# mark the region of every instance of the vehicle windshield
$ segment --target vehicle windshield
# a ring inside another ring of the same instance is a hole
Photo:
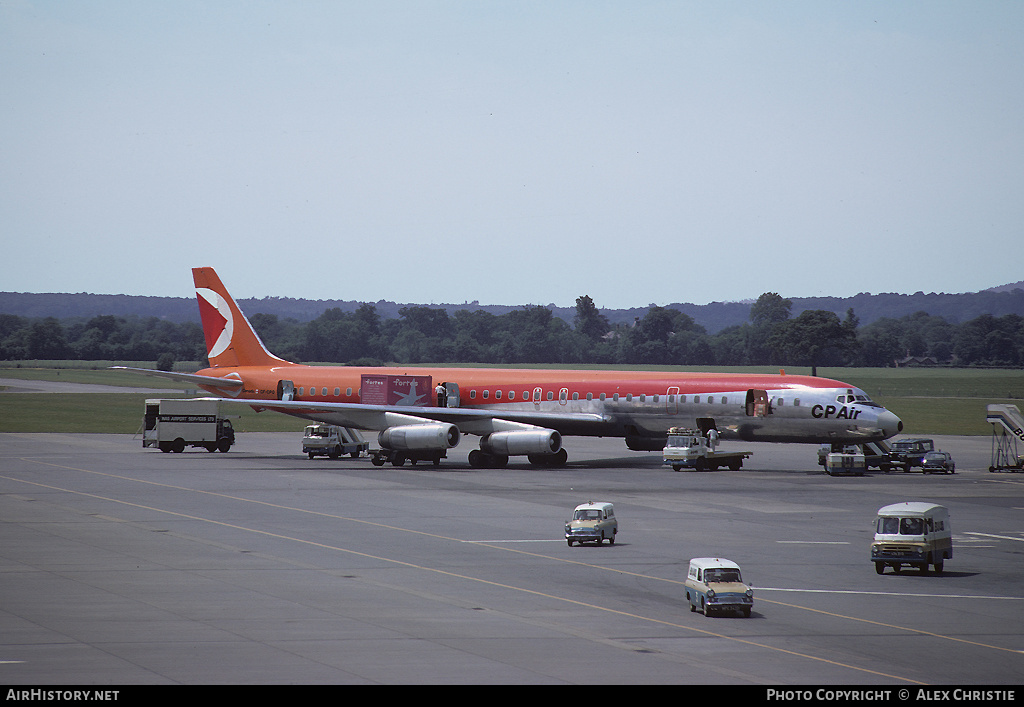
[[[917,443],[907,442],[897,442],[893,444],[893,448],[898,450],[905,451],[909,451],[914,449],[917,447]]]
[[[718,569],[709,569],[705,571],[705,581],[709,583],[714,582],[741,582],[740,570],[732,568],[720,568]]]
[[[601,517],[601,511],[594,509],[581,509],[575,511],[574,520],[599,520]]]
[[[925,460],[937,460],[941,461],[945,459],[944,453],[940,452],[931,452],[925,455]]]
[[[924,527],[923,519],[918,517],[903,518],[891,517],[880,517],[878,520],[877,532],[882,534],[901,535],[922,535]]]

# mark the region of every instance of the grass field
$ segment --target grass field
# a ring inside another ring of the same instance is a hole
[[[1000,369],[928,369],[820,368],[817,375],[843,381],[863,389],[876,401],[894,412],[905,422],[904,435],[991,435],[991,427],[985,420],[986,404],[1007,403],[1021,405],[1024,398],[1024,371]],[[0,432],[55,432],[136,433],[140,428],[147,393],[4,393],[0,389]],[[39,366],[39,362],[21,362],[21,368],[7,361],[0,369],[0,377],[146,388],[155,386],[180,389],[183,396],[194,394],[187,385],[122,371],[106,370],[114,362],[74,362],[77,367],[57,368]],[[305,423],[301,420],[269,412],[257,413],[243,406],[234,425],[237,431],[300,431]],[[649,370],[692,370],[778,373],[778,368],[640,367]],[[153,368],[152,361],[124,364]],[[808,373],[806,369],[786,369],[789,374]]]

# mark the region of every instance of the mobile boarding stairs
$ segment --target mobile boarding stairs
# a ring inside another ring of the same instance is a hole
[[[1016,405],[1004,404],[988,404],[986,420],[993,425],[992,450],[990,472],[1024,472],[1024,456],[1019,453],[1018,442],[1024,442],[1024,417]]]

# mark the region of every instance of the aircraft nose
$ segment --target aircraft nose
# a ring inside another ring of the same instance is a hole
[[[879,413],[877,420],[879,428],[883,431],[884,437],[886,439],[895,435],[902,431],[903,427],[903,423],[895,414],[887,410]]]

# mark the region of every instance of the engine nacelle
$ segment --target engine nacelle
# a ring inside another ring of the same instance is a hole
[[[500,432],[496,432],[481,438],[480,449],[491,454],[507,456],[531,454],[555,454],[561,447],[561,436],[559,432],[549,429],[538,429]]]
[[[397,426],[388,428],[379,433],[378,442],[382,448],[394,450],[442,450],[454,447],[460,442],[460,433],[457,425],[446,423],[426,423]]]

